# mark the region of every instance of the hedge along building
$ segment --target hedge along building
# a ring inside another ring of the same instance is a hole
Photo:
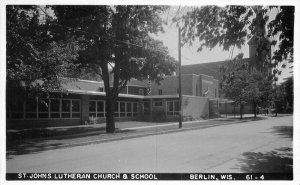
[[[33,127],[64,126],[69,125],[80,125],[92,123],[104,123],[106,111],[105,95],[103,82],[90,81],[84,80],[77,80],[79,81],[70,82],[63,85],[64,89],[66,89],[66,93],[50,93],[50,97],[44,98],[29,99],[17,102],[13,104],[7,104],[7,128],[24,127],[22,128]],[[120,93],[117,101],[115,115],[116,121],[127,121],[131,120],[144,121],[168,121],[177,120],[179,113],[178,76],[166,76],[160,85],[153,82],[150,84],[146,81],[131,80],[125,88]],[[182,103],[184,120],[192,120],[207,119],[209,116],[209,98],[216,98],[219,96],[218,81],[209,76],[203,75],[186,74],[182,76],[182,88],[183,98]]]

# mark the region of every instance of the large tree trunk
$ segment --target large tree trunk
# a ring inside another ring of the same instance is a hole
[[[109,73],[107,63],[102,62],[104,63],[101,65],[102,73],[106,95],[106,132],[109,133],[114,133],[115,131],[115,126],[114,113],[116,98],[113,97],[112,89],[110,87]]]
[[[109,133],[114,133],[115,131],[115,121],[114,117],[115,101],[113,101],[113,99],[109,96],[107,96],[106,101],[106,132]]]
[[[242,103],[240,103],[240,119],[242,119]]]
[[[253,106],[254,111],[253,109],[254,114],[254,118],[258,117],[257,116],[257,105],[254,101]]]

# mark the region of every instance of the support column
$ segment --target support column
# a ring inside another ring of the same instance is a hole
[[[153,104],[152,106],[153,102],[153,100],[151,97],[150,101],[149,105],[150,104],[149,108],[150,110],[149,114],[150,112],[150,120],[152,123],[153,119]]]
[[[81,98],[81,124],[83,124],[84,126],[86,120],[87,122],[89,118],[89,96],[87,95],[82,95]]]

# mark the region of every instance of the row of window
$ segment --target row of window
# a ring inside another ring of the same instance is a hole
[[[12,119],[39,119],[60,118],[80,118],[80,108],[81,102],[80,100],[72,99],[43,99],[39,101],[38,100],[34,100],[23,102],[19,102],[11,106],[7,116]]]
[[[115,107],[115,117],[133,117],[138,115],[138,103],[136,102],[127,102],[119,101],[121,102],[116,102]],[[92,100],[90,101],[89,102],[89,117],[98,118],[105,117],[106,110],[106,106],[105,101],[101,100]]]
[[[10,111],[8,111],[7,119],[38,119],[61,118],[81,118],[81,101],[77,99],[44,99],[41,101],[36,100],[34,101],[27,101],[22,103],[20,102],[15,104],[10,107]],[[115,103],[115,117],[134,117],[138,115],[138,102],[129,102],[121,101]],[[89,100],[89,117],[100,118],[105,117],[106,111],[106,106],[105,101],[101,100]],[[167,101],[167,115],[179,115],[179,102],[174,100],[175,101]],[[150,112],[150,101],[143,101],[143,111],[144,115]],[[163,107],[163,102],[161,101],[154,101],[152,107]]]
[[[167,102],[167,107],[166,109],[167,115],[179,115],[179,110],[180,112],[179,105],[179,101],[175,100],[173,101],[167,101],[166,104]],[[143,114],[145,115],[149,114],[150,110],[150,102],[148,101],[144,101],[143,104]],[[163,106],[163,102],[161,101],[154,101],[152,105],[154,107],[161,107]]]

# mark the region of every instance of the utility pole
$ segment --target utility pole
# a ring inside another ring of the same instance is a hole
[[[179,111],[180,109],[179,116],[179,128],[182,128],[182,112],[183,114],[182,107],[182,99],[181,82],[181,30],[179,26],[178,29],[178,56],[179,64],[178,75],[179,81],[178,79],[179,85]]]

